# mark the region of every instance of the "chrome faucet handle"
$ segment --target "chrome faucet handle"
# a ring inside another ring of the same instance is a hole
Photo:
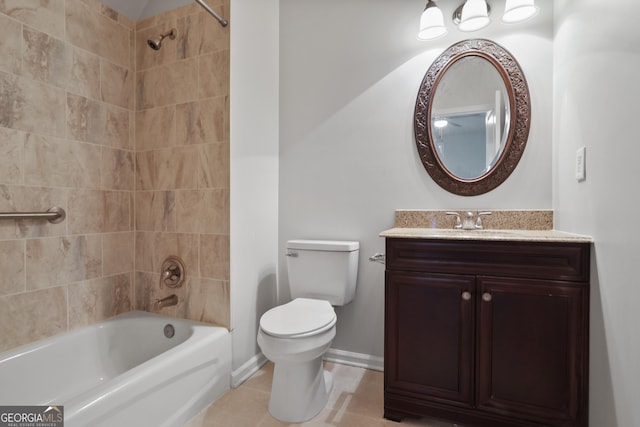
[[[462,225],[459,213],[455,212],[446,212],[446,215],[456,216],[455,222],[454,229],[461,229],[462,227]]]
[[[489,211],[485,212],[479,212],[477,218],[475,226],[476,229],[483,229],[482,216],[487,216],[492,214],[492,212],[487,212]]]

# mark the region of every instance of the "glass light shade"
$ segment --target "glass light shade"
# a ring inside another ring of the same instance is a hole
[[[535,4],[535,0],[506,0],[505,10],[502,21],[506,23],[515,23],[524,21],[536,15],[539,9]]]
[[[437,38],[447,33],[447,29],[444,25],[444,19],[442,11],[436,6],[434,2],[430,0],[427,4],[420,20],[420,27],[418,35],[418,39],[423,40],[429,40]]]
[[[434,121],[434,126],[437,128],[443,128],[447,126],[448,125],[448,121],[445,119],[438,119]]]
[[[486,26],[491,22],[488,16],[488,8],[485,0],[467,0],[462,9],[459,26],[459,30],[467,32],[480,30]]]

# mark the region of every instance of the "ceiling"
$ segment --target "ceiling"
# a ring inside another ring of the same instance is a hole
[[[164,12],[186,5],[192,2],[194,0],[99,0],[104,4],[122,14],[135,21],[149,17]]]

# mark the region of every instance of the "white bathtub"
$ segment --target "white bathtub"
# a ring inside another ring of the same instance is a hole
[[[37,342],[0,354],[0,405],[64,405],[64,427],[179,427],[229,389],[231,369],[231,338],[227,329],[143,312],[134,311],[97,324]],[[169,324],[173,326],[176,334],[171,338],[165,337],[164,328]]]

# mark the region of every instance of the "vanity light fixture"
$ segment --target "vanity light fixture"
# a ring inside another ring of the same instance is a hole
[[[539,9],[535,4],[535,0],[506,0],[505,11],[501,21],[508,23],[515,23],[522,22],[534,16],[538,13]]]
[[[468,32],[479,30],[487,26],[490,22],[489,14],[490,8],[486,1],[487,0],[466,0],[466,2],[454,11],[453,21],[461,31]]]
[[[446,34],[447,30],[444,24],[444,17],[442,12],[435,3],[434,0],[428,0],[420,20],[420,26],[418,35],[418,39],[423,40],[432,40],[440,37]]]
[[[463,4],[456,8],[452,16],[453,23],[458,26],[459,30],[465,32],[477,31],[487,26],[491,21],[489,17],[491,12],[491,7],[486,0],[466,0]],[[428,0],[420,20],[420,27],[418,35],[418,39],[423,40],[432,40],[441,37],[447,33],[447,29],[444,24],[443,13],[433,0]],[[506,0],[504,13],[502,17],[502,22],[509,24],[522,22],[529,19],[537,14],[539,9],[535,4],[535,0]]]

